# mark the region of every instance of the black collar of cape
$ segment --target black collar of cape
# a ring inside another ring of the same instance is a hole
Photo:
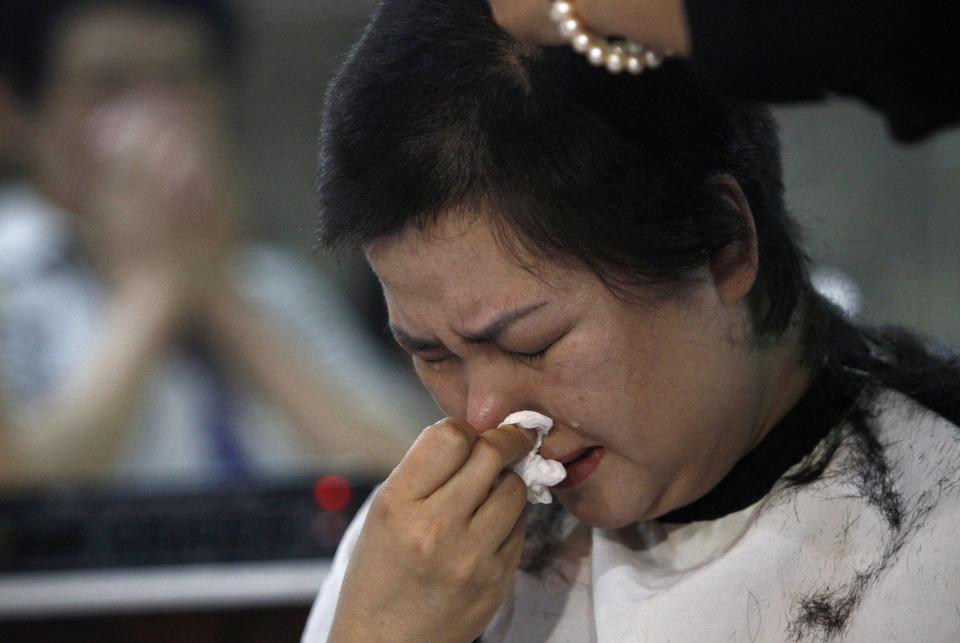
[[[864,368],[868,368],[871,361],[870,351],[861,335],[852,327],[842,323],[832,330],[841,334],[830,339],[837,352],[822,362],[811,385],[799,401],[752,451],[740,460],[720,483],[700,499],[660,517],[658,522],[675,523],[714,520],[746,508],[763,498],[793,465],[797,464],[813,451],[817,445],[857,407],[858,399],[867,385]]]

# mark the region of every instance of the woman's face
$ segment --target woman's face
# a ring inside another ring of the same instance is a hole
[[[724,303],[709,269],[681,298],[640,305],[617,297],[591,271],[531,261],[525,265],[499,247],[483,217],[445,216],[429,230],[382,238],[367,247],[368,258],[382,282],[394,336],[413,356],[419,376],[447,415],[464,417],[481,433],[495,428],[508,413],[529,408],[554,418],[555,428],[543,442],[542,455],[565,462],[569,477],[554,494],[576,517],[593,526],[612,528],[655,517],[694,500],[710,490],[760,438],[768,405],[764,403],[764,371],[751,346],[744,302]]]

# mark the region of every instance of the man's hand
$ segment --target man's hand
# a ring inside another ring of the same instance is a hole
[[[195,294],[220,273],[231,245],[233,200],[216,131],[210,120],[162,97],[147,95],[127,98],[106,108],[92,128],[93,143],[98,153],[97,180],[88,208],[86,227],[96,257],[113,285],[127,286],[133,283],[152,283],[169,287],[183,295]]]

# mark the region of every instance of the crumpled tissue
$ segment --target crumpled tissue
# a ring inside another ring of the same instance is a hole
[[[566,470],[560,462],[543,458],[539,453],[543,438],[553,427],[553,420],[534,411],[521,411],[509,414],[498,426],[515,425],[525,429],[537,431],[537,436],[534,448],[519,462],[512,469],[521,477],[527,486],[527,501],[536,504],[549,504],[553,501],[549,487],[561,482],[566,476]]]

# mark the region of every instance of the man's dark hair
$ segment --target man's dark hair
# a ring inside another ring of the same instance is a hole
[[[8,79],[15,93],[26,103],[34,102],[42,93],[49,69],[50,56],[66,20],[88,8],[113,6],[196,17],[208,32],[215,58],[211,62],[219,71],[232,71],[235,61],[238,36],[238,22],[234,11],[226,0],[0,0],[0,73]]]
[[[750,226],[711,180],[726,174],[738,180],[753,210],[759,251],[759,277],[750,300],[758,335],[777,335],[786,328],[808,283],[804,258],[784,210],[778,145],[774,126],[766,109],[731,101],[708,90],[682,63],[672,62],[639,77],[617,76],[590,66],[567,47],[541,49],[520,44],[494,25],[486,0],[385,0],[329,89],[321,141],[319,185],[322,241],[332,247],[361,245],[412,226],[426,226],[443,213],[469,207],[489,216],[496,229],[516,231],[524,249],[554,260],[582,262],[615,287],[649,284],[675,289],[725,248],[750,243]]]

